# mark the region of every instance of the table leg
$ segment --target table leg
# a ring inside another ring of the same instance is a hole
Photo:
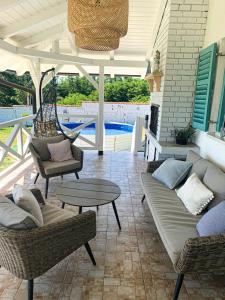
[[[82,206],[79,206],[79,214],[83,213],[82,212]]]
[[[117,221],[119,229],[121,230],[120,220],[119,219],[116,206],[114,201],[112,201],[112,204],[113,208]]]

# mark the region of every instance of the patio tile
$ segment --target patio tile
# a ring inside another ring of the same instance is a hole
[[[99,211],[92,207],[97,213],[97,234],[95,239],[90,242],[97,264],[96,268],[92,265],[83,246],[82,247],[49,271],[35,280],[35,295],[34,300],[145,300],[171,300],[175,284],[176,276],[169,258],[161,241],[146,202],[141,205],[142,191],[140,181],[140,172],[144,171],[146,167],[142,154],[136,157],[129,153],[107,153],[102,157],[98,157],[96,152],[85,152],[84,168],[81,173],[80,177],[93,177],[97,176],[115,181],[120,185],[122,194],[116,201],[117,208],[122,228],[120,233],[111,205],[100,207]],[[225,300],[225,284],[223,275],[203,274],[199,275],[193,274],[186,276],[179,300]],[[27,296],[26,282],[18,279],[1,267],[0,272],[0,300],[25,300]],[[51,180],[49,197],[47,202],[60,207],[60,203],[54,193],[56,188],[62,181],[60,177]],[[17,180],[28,187],[34,187],[33,180],[35,173],[34,168],[28,168]],[[44,191],[44,180],[40,178],[35,186]],[[65,209],[72,211],[75,215],[79,213],[77,208],[66,205]],[[74,175],[65,175],[63,181],[74,181]],[[3,192],[8,192],[12,188],[12,184],[7,186]],[[85,207],[84,211],[89,210]]]

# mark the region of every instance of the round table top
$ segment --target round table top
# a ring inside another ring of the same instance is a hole
[[[121,192],[120,187],[116,184],[108,180],[91,178],[84,178],[86,179],[81,179],[71,182],[65,182],[58,187],[56,191],[56,195],[59,200],[67,204],[75,206],[89,207],[94,206],[99,206],[107,204],[115,200],[120,196]]]

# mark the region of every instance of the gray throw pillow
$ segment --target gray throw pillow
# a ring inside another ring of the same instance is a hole
[[[213,202],[212,200],[210,204],[209,203],[208,209],[210,209],[218,204],[224,200],[225,200],[225,173],[220,169],[216,166],[212,164],[207,169],[205,175],[203,179],[203,183],[213,192],[214,196]]]
[[[58,143],[64,140],[64,136],[62,135],[58,135],[60,136],[45,138],[41,139],[36,137],[32,138],[32,143],[34,147],[34,148],[39,155],[41,159],[41,160],[46,161],[50,160],[51,156],[50,157],[50,152],[49,152],[47,144]]]
[[[13,229],[21,229],[19,230],[26,229],[38,228],[37,222],[37,220],[30,214],[24,210],[19,207],[9,199],[4,196],[0,195],[0,224],[5,227]]]
[[[153,177],[159,181],[165,184],[168,188],[173,189],[177,187],[185,178],[188,174],[190,169],[192,166],[192,162],[188,161],[182,161],[176,160],[172,158],[169,158],[152,174]]]
[[[225,233],[225,201],[223,201],[215,207],[210,210],[206,213],[203,216],[199,221],[196,226],[197,231],[200,236],[207,236],[216,235],[220,234]]]

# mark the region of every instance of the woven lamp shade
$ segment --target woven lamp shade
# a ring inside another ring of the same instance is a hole
[[[116,49],[119,47],[119,42],[120,38],[126,35],[128,27],[128,0],[68,0],[68,26],[70,31],[75,33],[76,44],[79,48],[88,49],[86,50],[104,51]]]

